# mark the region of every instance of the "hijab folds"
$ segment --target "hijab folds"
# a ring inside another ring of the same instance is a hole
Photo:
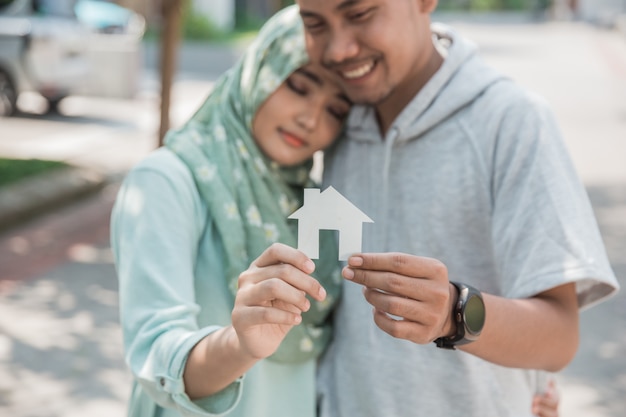
[[[225,280],[234,301],[239,276],[271,243],[280,242],[296,248],[297,222],[286,218],[303,203],[303,187],[316,187],[309,175],[313,159],[294,167],[280,167],[261,152],[251,135],[253,118],[261,105],[294,71],[308,62],[304,41],[304,33],[297,7],[291,6],[279,12],[266,23],[238,62],[216,82],[214,89],[194,116],[180,129],[168,132],[165,142],[167,147],[176,153],[190,169],[201,197],[206,203],[220,235],[224,249]],[[303,322],[290,331],[271,360],[287,363],[301,362],[318,356],[330,340],[329,314],[338,297],[341,282],[340,267],[337,258],[337,245],[333,236],[322,234],[320,242],[320,256],[313,275],[327,291],[327,298],[322,303],[311,299],[311,309],[303,314]]]

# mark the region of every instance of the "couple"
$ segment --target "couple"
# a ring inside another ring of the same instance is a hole
[[[208,99],[185,126],[168,134],[165,148],[156,151],[129,173],[121,189],[112,218],[112,241],[120,283],[120,303],[126,358],[135,380],[129,411],[130,416],[315,416],[352,416],[506,416],[527,416],[556,410],[530,410],[533,394],[542,390],[535,369],[555,371],[567,365],[577,350],[579,309],[603,299],[619,288],[610,267],[585,192],[574,171],[553,118],[545,105],[482,63],[472,45],[450,29],[429,23],[436,0],[297,0],[299,8],[289,7],[270,20],[236,66],[220,79]],[[336,242],[326,235],[316,264],[295,248],[295,223],[285,218],[302,204],[302,189],[313,185],[308,176],[314,151],[327,148],[323,184],[333,186],[377,222],[364,228],[364,253],[352,257],[342,270],[336,260]]]

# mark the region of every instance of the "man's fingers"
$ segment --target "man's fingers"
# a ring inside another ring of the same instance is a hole
[[[361,269],[379,271],[391,271],[403,275],[414,277],[425,277],[423,278],[435,277],[443,275],[447,276],[447,270],[444,264],[440,261],[436,259],[400,253],[363,253],[351,256],[348,260],[348,266],[354,270]]]
[[[426,308],[425,304],[412,299],[382,292],[377,290],[365,288],[363,292],[366,299],[375,309],[405,319],[424,325],[430,325],[437,322],[438,315],[431,309]]]
[[[375,288],[390,293],[399,294],[406,296],[412,295],[412,298],[419,299],[419,295],[422,291],[424,286],[428,281],[400,275],[393,272],[381,271],[376,271],[361,269],[352,269],[346,266],[343,271],[343,275],[350,280],[354,282],[370,288]]]
[[[351,269],[347,267],[343,270],[344,276],[349,273],[351,281],[362,285],[368,288],[375,289],[390,294],[438,305],[448,304],[449,292],[448,284],[443,285],[439,282],[425,278],[418,278],[402,275],[392,272],[387,272],[358,269]]]
[[[386,313],[380,310],[374,309],[374,320],[378,327],[393,337],[413,341],[414,343],[423,344],[431,343],[437,336],[431,334],[428,327],[420,325],[421,324],[411,321],[394,319]]]
[[[259,256],[259,257],[251,264],[260,268],[280,263],[286,263],[292,265],[306,273],[312,273],[315,268],[315,264],[302,252],[285,244],[278,243],[274,243]]]

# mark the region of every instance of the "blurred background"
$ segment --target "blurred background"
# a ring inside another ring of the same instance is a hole
[[[131,382],[124,365],[117,309],[117,280],[108,243],[109,214],[121,179],[134,164],[159,145],[166,129],[183,123],[206,97],[217,77],[233,64],[263,22],[290,0],[0,0],[0,415],[23,417],[123,416]],[[484,58],[522,85],[544,96],[554,109],[575,164],[589,194],[614,269],[623,289],[626,285],[626,0],[441,0],[433,19],[450,24],[478,44]],[[557,375],[562,417],[619,417],[626,411],[626,290],[581,314],[581,346],[573,364]]]

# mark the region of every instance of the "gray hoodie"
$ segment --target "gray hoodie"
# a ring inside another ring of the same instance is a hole
[[[433,25],[436,42],[448,52],[441,68],[407,106],[382,139],[372,107],[355,107],[348,121],[347,137],[326,153],[324,183],[335,187],[376,223],[363,225],[363,252],[400,252],[436,258],[447,264],[450,280],[465,282],[485,292],[511,298],[528,297],[568,282],[576,282],[581,309],[604,299],[619,288],[608,261],[588,198],[571,162],[553,116],[543,100],[528,93],[481,61],[475,46],[444,25]],[[541,388],[537,372],[500,367],[460,351],[449,351],[393,338],[376,327],[370,305],[366,302],[358,285],[345,281],[342,300],[335,315],[335,338],[320,364],[318,387],[321,417],[412,416],[531,416],[531,396]]]

